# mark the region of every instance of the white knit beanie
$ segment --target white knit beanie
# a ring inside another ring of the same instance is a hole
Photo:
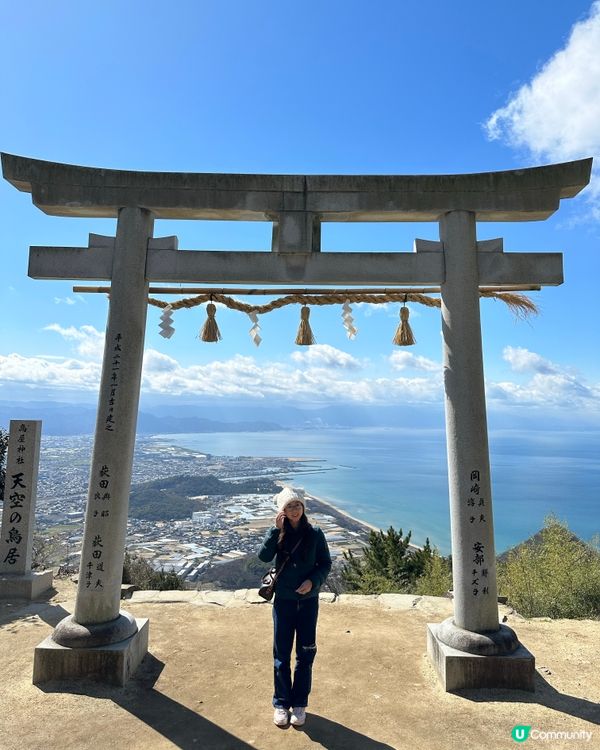
[[[292,502],[298,501],[302,503],[304,507],[304,511],[306,512],[306,494],[303,488],[284,487],[283,490],[274,496],[274,500],[277,507],[278,512],[283,511],[286,505]]]

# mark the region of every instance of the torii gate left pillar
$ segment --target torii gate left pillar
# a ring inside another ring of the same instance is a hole
[[[35,650],[33,682],[37,684],[53,679],[68,679],[78,675],[82,669],[105,681],[124,684],[137,667],[148,649],[148,619],[138,619],[119,609],[133,457],[135,441],[147,312],[148,284],[145,273],[147,247],[153,231],[153,215],[140,207],[126,207],[119,210],[112,268],[112,281],[92,459],[75,611],[59,623],[53,634]]]
[[[441,285],[447,435],[455,599],[454,617],[428,630],[429,653],[447,690],[462,687],[531,687],[533,657],[522,650],[514,631],[498,623],[489,466],[478,295],[480,286],[562,284],[562,255],[554,253],[503,253],[501,240],[476,241],[477,221],[525,221],[546,219],[558,208],[561,199],[575,196],[589,181],[592,159],[510,172],[433,176],[311,176],[132,173],[56,164],[2,154],[4,176],[18,189],[31,193],[34,204],[53,215],[118,217],[116,240],[91,236],[89,248],[31,248],[29,274],[35,278],[110,280],[112,285],[77,601],[74,614],[59,623],[53,635],[35,650],[34,681],[92,676],[123,684],[147,650],[148,624],[119,611],[120,586],[143,349],[148,282],[368,285]],[[152,217],[272,221],[274,227],[272,252],[176,251],[173,241],[152,240]],[[439,221],[441,242],[416,241],[416,253],[320,253],[320,221]],[[476,536],[465,504],[477,497],[487,504]],[[488,582],[473,585],[474,575]]]

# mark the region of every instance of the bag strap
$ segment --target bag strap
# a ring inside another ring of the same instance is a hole
[[[302,536],[294,546],[291,551],[290,551],[282,562],[279,568],[275,570],[274,577],[274,583],[284,568],[286,564],[296,550],[300,545],[304,539],[306,534],[303,534]]]

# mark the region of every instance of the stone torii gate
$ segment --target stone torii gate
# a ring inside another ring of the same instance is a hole
[[[440,286],[454,588],[454,617],[428,627],[428,650],[446,690],[485,686],[533,688],[534,659],[510,628],[499,623],[479,300],[479,286],[557,285],[563,282],[561,253],[504,253],[502,240],[477,241],[476,222],[533,221],[546,219],[558,209],[561,199],[576,196],[589,182],[592,159],[513,171],[461,175],[395,176],[298,176],[130,172],[73,166],[2,154],[3,176],[19,190],[31,193],[34,205],[51,216],[117,217],[116,238],[91,235],[88,248],[30,247],[29,275],[34,278],[111,281],[111,293],[77,597],[74,613],[59,623],[53,634],[35,649],[34,682],[91,675],[123,684],[147,651],[149,622],[120,611],[120,589],[143,354],[149,282],[173,282],[233,284]],[[272,252],[178,251],[176,238],[153,238],[153,219],[265,220],[273,223]],[[320,224],[329,221],[439,222],[440,242],[416,240],[414,252],[320,252]],[[477,523],[470,522],[476,507]]]

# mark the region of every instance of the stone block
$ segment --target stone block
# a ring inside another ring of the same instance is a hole
[[[320,592],[319,595],[319,601],[322,603],[332,603],[336,601],[336,595],[332,592]]]
[[[197,596],[198,592],[195,590],[167,590],[163,591],[160,591],[158,595],[158,601],[162,603],[188,603],[194,600]]]
[[[194,600],[193,604],[210,604],[222,606],[228,606],[234,597],[234,592],[225,590],[217,590],[213,591],[206,591],[198,592],[198,598]]]
[[[415,608],[421,597],[417,595],[409,594],[401,594],[387,593],[378,595],[378,600],[382,606],[388,609],[399,610],[411,610]]]
[[[337,597],[337,602],[342,605],[346,605],[364,607],[368,607],[379,606],[378,595],[342,594]]]
[[[6,574],[0,575],[0,599],[26,599],[30,600],[34,599],[43,593],[51,589],[53,584],[53,574],[51,570],[39,572],[33,572],[21,574]]]
[[[148,651],[149,620],[145,618],[135,619],[139,630],[133,635],[124,641],[106,646],[100,646],[89,648],[68,648],[58,644],[49,636],[35,648],[34,657],[33,684],[37,685],[52,681],[59,681],[87,679],[107,684],[124,685],[131,677]]]
[[[437,636],[439,625],[434,623],[427,623],[427,651],[444,689],[447,692],[463,689],[498,688],[516,689],[534,691],[535,657],[521,644],[512,654],[499,656],[485,656],[467,653],[453,648],[441,642]]]
[[[134,592],[138,590],[134,584],[121,584],[121,599],[130,599]]]
[[[444,597],[438,597],[423,595],[415,604],[415,609],[419,610],[434,616],[446,617],[452,615],[454,608],[453,601]]]
[[[141,590],[133,592],[133,593],[130,599],[131,603],[151,603],[159,601],[159,590]]]
[[[246,602],[250,604],[265,604],[266,600],[259,596],[258,589],[248,589],[246,596]]]

